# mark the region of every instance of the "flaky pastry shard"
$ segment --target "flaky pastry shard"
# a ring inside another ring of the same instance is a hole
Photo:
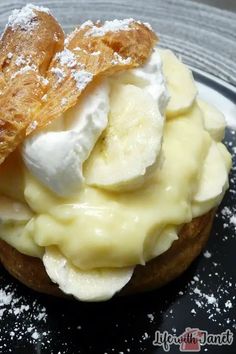
[[[46,90],[47,82],[44,78],[51,61],[55,53],[63,48],[64,40],[64,34],[62,29],[53,16],[44,11],[38,11],[35,7],[29,8],[29,6],[24,8],[13,18],[9,22],[0,41],[0,164],[22,142],[26,135],[27,128],[32,125],[34,112],[41,104],[41,99]],[[32,16],[25,19],[22,16],[25,8]]]
[[[94,24],[90,21],[83,24],[67,37],[63,48],[63,33],[59,25],[52,16],[44,12],[35,11],[37,26],[28,32],[19,27],[13,30],[9,25],[2,38],[0,45],[0,87],[1,91],[0,102],[0,163],[31,133],[36,129],[42,128],[78,102],[79,97],[88,85],[97,81],[100,77],[107,76],[120,71],[140,66],[147,60],[156,42],[157,38],[153,31],[145,24],[129,19],[124,27],[119,30],[109,30],[109,25],[98,23]],[[27,59],[21,70],[16,63],[16,59],[21,55]],[[8,54],[12,53],[11,59]]]

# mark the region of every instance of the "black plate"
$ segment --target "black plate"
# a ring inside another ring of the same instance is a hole
[[[236,190],[235,186],[236,178],[236,134],[235,130],[227,128],[225,142],[229,149],[233,153],[234,165],[230,177],[230,187],[217,213],[210,239],[204,252],[181,277],[162,289],[140,295],[114,299],[105,303],[80,303],[75,301],[61,300],[37,294],[19,284],[1,268],[0,273],[0,316],[1,320],[0,335],[0,353],[6,353],[25,354],[30,353],[57,353],[106,354],[130,353],[134,354],[143,353],[163,353],[163,348],[153,345],[155,337],[155,331],[167,331],[172,334],[180,335],[187,327],[196,328],[217,334],[230,329],[236,335],[236,321],[235,310],[236,302],[235,293],[236,269],[235,264],[236,254],[236,229],[234,216],[236,212]],[[233,91],[221,84],[198,73],[194,75],[197,80],[216,90],[236,103],[236,95]],[[236,352],[236,339],[232,345],[222,347],[209,345],[201,348],[208,353],[222,353],[227,354]],[[172,345],[169,353],[179,353],[179,346]]]

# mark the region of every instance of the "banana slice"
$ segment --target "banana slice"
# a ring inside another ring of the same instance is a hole
[[[199,187],[194,197],[194,202],[203,202],[211,200],[221,195],[225,187],[228,183],[228,173],[225,160],[223,156],[216,143],[213,141],[208,153],[203,166],[202,174],[200,178],[200,182]]]
[[[203,113],[204,123],[205,128],[209,133],[214,140],[217,141],[221,141],[224,137],[226,122],[223,114],[219,111],[213,106],[202,100],[198,99],[198,104]]]
[[[191,107],[196,97],[197,93],[197,89],[193,79],[192,72],[169,50],[164,50],[158,49],[163,63],[163,69],[164,75],[167,81],[167,86],[170,97],[166,112],[167,118],[170,117],[176,116],[185,112]]]
[[[83,271],[75,267],[60,253],[56,247],[47,247],[45,254],[43,257],[43,262],[47,272],[52,281],[58,284],[60,288],[64,293],[73,295],[73,296],[82,301],[104,301],[110,299],[116,292],[120,290],[128,283],[132,276],[134,267],[126,268],[96,269],[96,270]]]
[[[142,184],[146,176],[151,170],[151,168],[157,161],[161,147],[163,127],[163,119],[154,100],[151,95],[140,88],[129,84],[114,84],[112,87],[110,101],[111,106],[108,125],[91,154],[85,166],[84,172],[85,178],[87,184],[115,191],[124,190],[130,190],[136,188]]]
[[[33,214],[29,208],[25,205],[19,202],[17,202],[9,198],[2,196],[0,196],[0,224],[13,222],[17,223],[25,222],[29,220],[30,220],[33,215]]]

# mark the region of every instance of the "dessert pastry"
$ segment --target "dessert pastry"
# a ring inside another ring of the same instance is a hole
[[[59,296],[71,295],[82,301],[99,301],[109,299],[116,293],[122,294],[133,293],[160,287],[180,275],[200,253],[208,238],[216,208],[221,201],[228,186],[228,175],[231,165],[231,156],[221,141],[224,135],[225,123],[223,115],[206,102],[199,99],[191,71],[170,51],[158,49],[156,36],[149,25],[132,19],[108,21],[104,23],[87,21],[65,38],[62,29],[47,9],[28,5],[11,15],[0,43],[1,85],[0,105],[1,109],[0,180],[0,260],[7,270],[21,282],[38,291]]]

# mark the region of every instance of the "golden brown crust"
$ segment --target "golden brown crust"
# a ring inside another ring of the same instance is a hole
[[[45,92],[46,86],[43,78],[54,54],[63,47],[64,39],[64,35],[60,26],[53,17],[45,12],[35,11],[35,25],[30,30],[26,30],[20,26],[13,28],[9,24],[4,33],[0,41],[0,139],[0,163],[23,141],[28,127],[33,121],[33,113],[41,103],[41,98]]]
[[[194,219],[189,223],[184,225],[180,232],[178,240],[174,242],[169,250],[149,262],[144,266],[137,266],[131,280],[120,293],[122,295],[140,292],[160,287],[174,279],[183,273],[192,262],[199,254],[203,248],[209,236],[215,213],[214,210],[202,216]],[[0,239],[0,260],[6,269],[17,279],[28,287],[40,292],[57,296],[66,296],[49,278],[46,272],[42,260],[24,255],[23,255]]]
[[[40,259],[22,254],[2,240],[0,240],[0,261],[10,274],[28,287],[39,292],[57,296],[63,295],[56,285],[52,283],[46,272],[42,262]]]

